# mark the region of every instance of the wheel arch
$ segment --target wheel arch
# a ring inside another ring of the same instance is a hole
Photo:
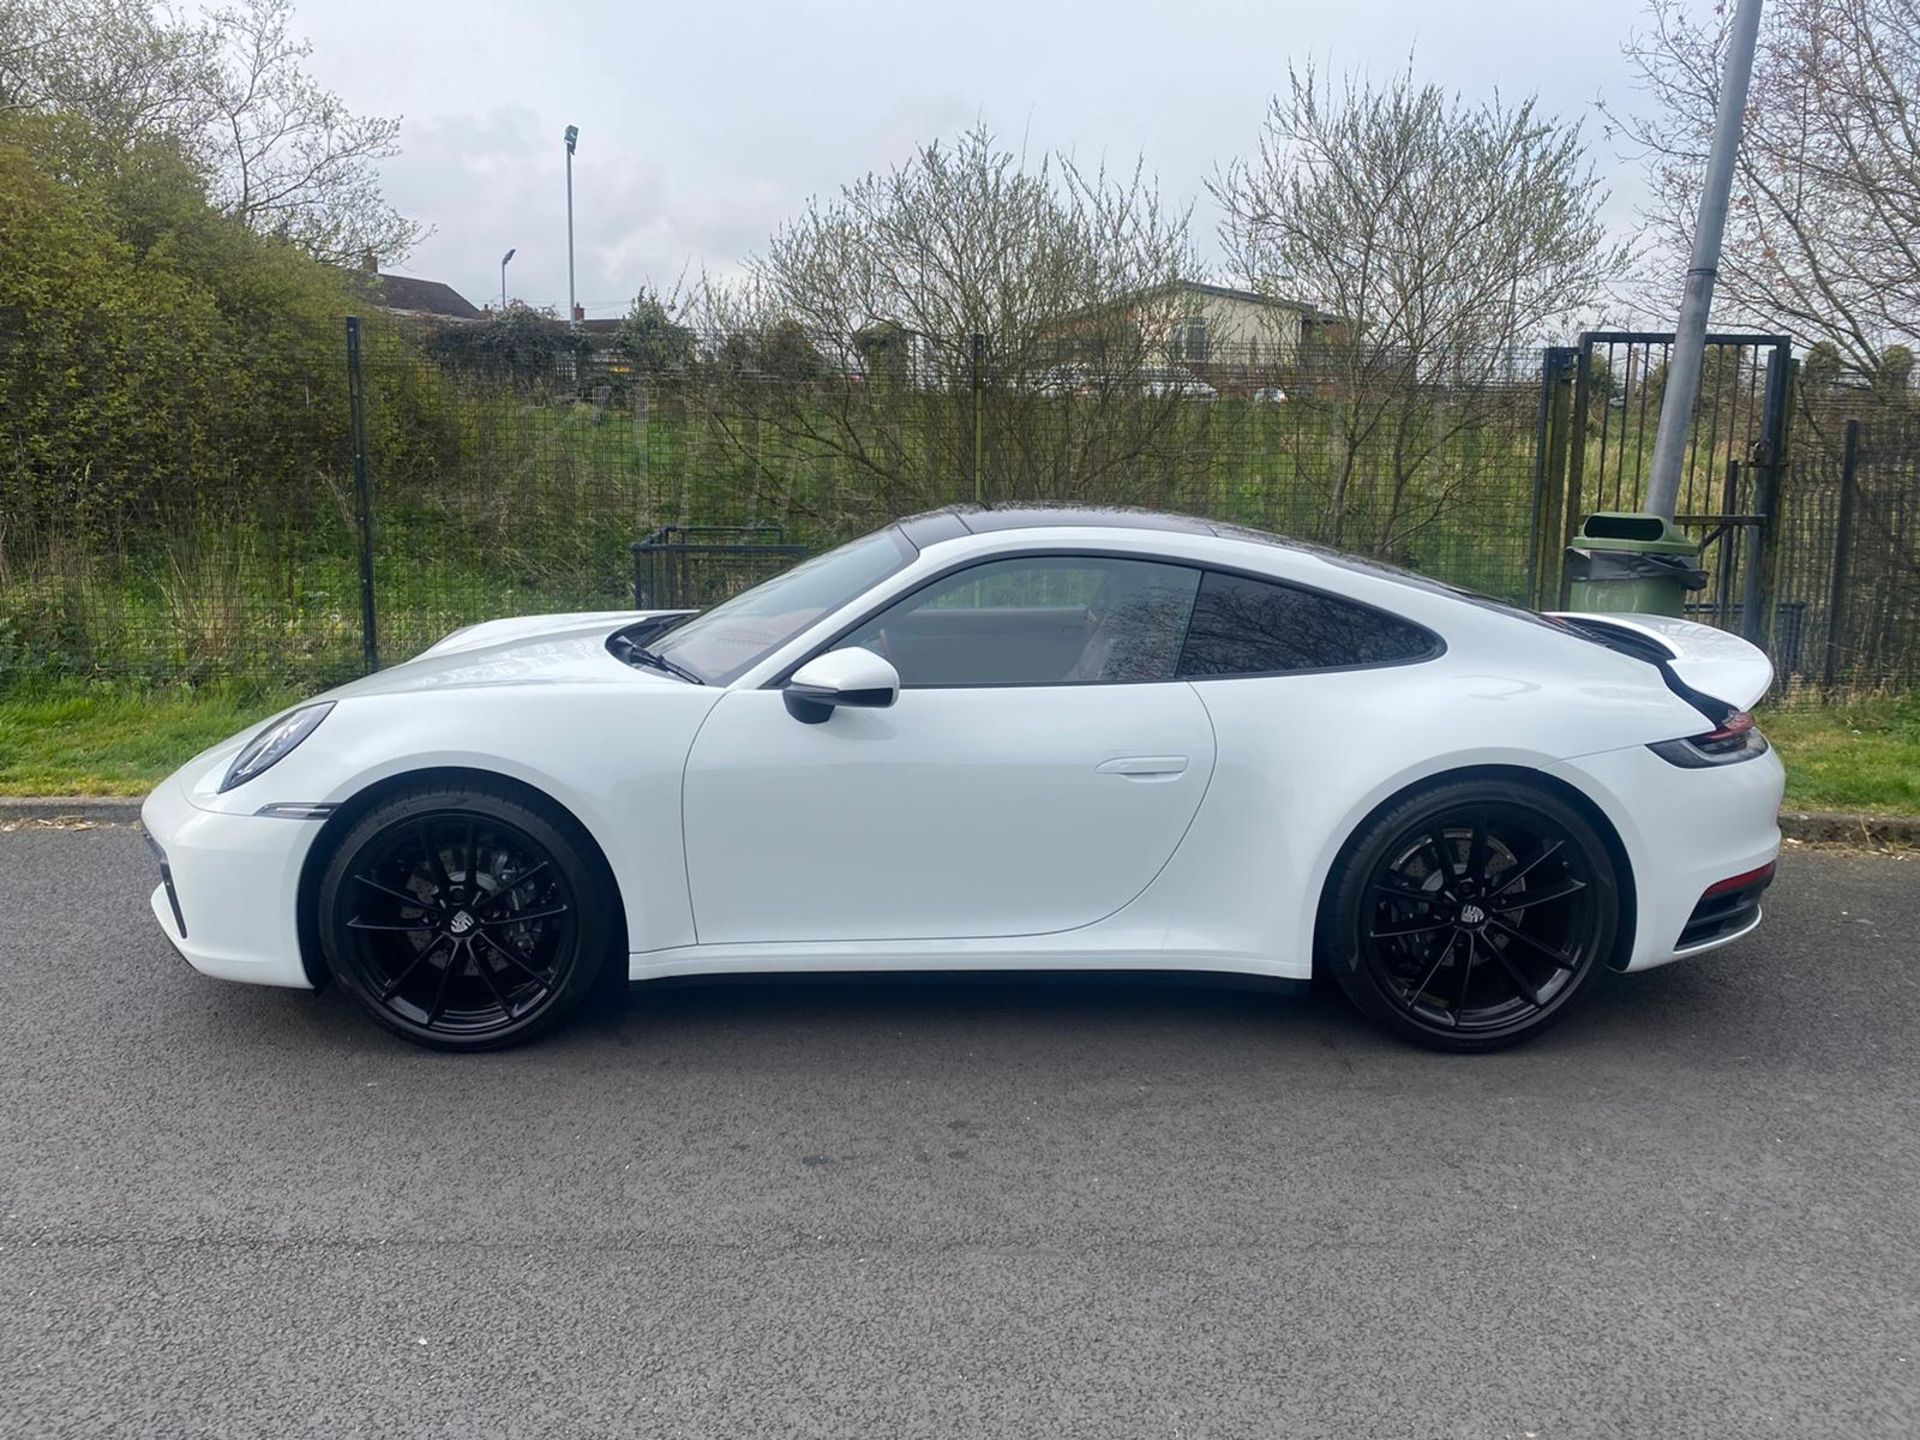
[[[1631,860],[1620,834],[1600,804],[1577,786],[1560,777],[1522,765],[1486,763],[1458,767],[1425,775],[1404,785],[1379,800],[1348,827],[1325,870],[1315,899],[1312,962],[1317,974],[1325,949],[1330,900],[1345,856],[1356,838],[1382,813],[1420,792],[1463,781],[1502,781],[1521,784],[1556,796],[1583,816],[1603,843],[1615,868],[1620,895],[1620,908],[1612,954],[1605,959],[1609,969],[1623,970],[1632,954],[1638,920],[1638,893]]]
[[[549,812],[558,821],[574,830],[588,857],[599,866],[613,912],[610,931],[620,942],[620,960],[624,963],[630,937],[624,897],[616,875],[598,838],[571,808],[537,785],[498,771],[468,766],[431,766],[402,771],[374,780],[340,803],[323,823],[302,864],[296,896],[296,932],[302,967],[315,990],[323,989],[331,980],[320,937],[318,907],[320,885],[327,866],[340,843],[365,814],[392,795],[425,785],[481,784],[506,791]]]

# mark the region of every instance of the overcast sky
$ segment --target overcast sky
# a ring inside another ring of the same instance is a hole
[[[1474,96],[1536,92],[1562,116],[1591,115],[1594,99],[1636,100],[1619,47],[1642,12],[1632,2],[1544,5],[1538,0],[1188,0],[1150,5],[1133,0],[738,0],[734,3],[612,3],[608,0],[305,0],[295,22],[314,41],[313,71],[359,111],[403,115],[402,154],[384,169],[390,200],[436,232],[394,270],[447,281],[477,304],[498,299],[501,252],[518,248],[507,277],[513,297],[563,310],[567,295],[563,128],[582,130],[575,170],[577,293],[590,316],[621,315],[638,288],[734,267],[810,197],[909,157],[915,147],[982,118],[1014,146],[1128,164],[1142,150],[1166,197],[1195,203],[1195,238],[1211,253],[1217,216],[1201,185],[1215,167],[1254,150],[1264,108],[1292,60],[1389,76],[1412,54],[1416,74]],[[1609,218],[1623,232],[1631,227],[1638,180],[1589,119],[1590,143],[1614,193]]]

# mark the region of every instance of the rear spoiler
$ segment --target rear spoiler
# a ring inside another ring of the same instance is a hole
[[[1599,642],[1657,665],[1674,691],[1718,724],[1730,713],[1749,709],[1765,695],[1775,675],[1772,663],[1762,650],[1737,636],[1705,625],[1667,616],[1644,614],[1590,614],[1554,612],[1550,617]]]

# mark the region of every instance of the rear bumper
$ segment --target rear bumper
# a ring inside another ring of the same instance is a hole
[[[150,908],[167,939],[195,969],[214,978],[302,989],[313,989],[302,960],[296,930],[296,899],[301,868],[320,826],[311,821],[211,812],[192,805],[177,774],[164,782],[147,798],[140,815],[151,842],[164,856],[163,880],[153,891]]]
[[[1635,890],[1634,938],[1624,968],[1637,971],[1710,950],[1748,935],[1761,919],[1757,899],[1738,925],[1690,929],[1710,887],[1769,865],[1781,851],[1777,821],[1785,774],[1774,751],[1737,764],[1691,769],[1675,767],[1642,746],[1578,758],[1552,767],[1552,772],[1596,800],[1612,822],[1627,852]]]

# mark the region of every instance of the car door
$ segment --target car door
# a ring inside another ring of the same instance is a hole
[[[1117,911],[1144,890],[1176,850],[1199,805],[1215,765],[1212,725],[1191,686],[1173,677],[1200,576],[1193,569],[1124,557],[1029,555],[988,562],[935,579],[857,628],[835,646],[862,645],[889,658],[903,677],[898,703],[887,709],[836,709],[824,724],[799,723],[776,688],[730,692],[717,704],[690,751],[684,785],[684,834],[696,928],[701,943],[956,939],[1048,933],[1088,925]]]

